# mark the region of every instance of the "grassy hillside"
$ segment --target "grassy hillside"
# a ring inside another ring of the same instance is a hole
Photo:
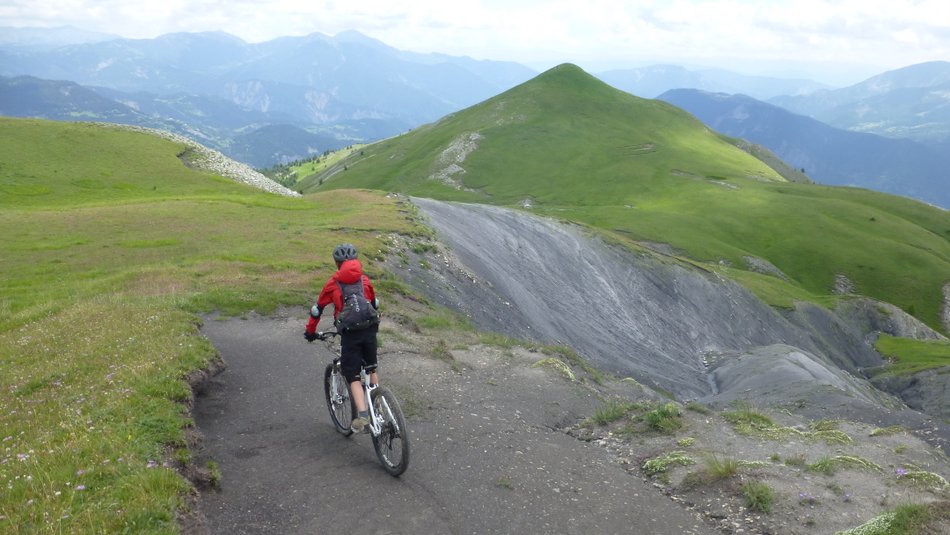
[[[731,146],[692,117],[662,102],[641,99],[607,86],[572,65],[563,65],[496,97],[400,137],[370,145],[344,162],[347,170],[331,169],[325,187],[368,187],[399,190],[418,195],[427,194],[512,205],[530,196],[545,204],[602,204],[605,198],[618,203],[635,202],[641,191],[667,191],[676,176],[689,176],[699,180],[717,177],[760,177],[766,180],[783,181],[774,171],[736,147]],[[463,191],[434,178],[455,162],[465,169],[464,175],[455,175],[468,191]],[[315,183],[300,182],[299,187],[306,189]]]
[[[788,182],[763,163],[713,133],[685,112],[659,101],[645,100],[614,90],[573,66],[562,65],[497,97],[399,137],[363,147],[332,168],[300,182],[296,188],[308,191],[357,186],[438,198],[518,206],[530,199],[536,212],[586,223],[636,240],[669,243],[685,255],[714,267],[731,266],[730,273],[773,304],[788,307],[795,298],[827,303],[839,273],[852,281],[856,292],[896,304],[941,331],[939,318],[943,285],[950,281],[950,213],[906,199],[857,189]],[[747,257],[763,258],[779,268],[789,280],[749,273]]]
[[[0,382],[0,431],[3,448],[0,458],[0,533],[164,533],[177,531],[174,516],[189,488],[173,466],[189,459],[181,404],[190,394],[184,375],[207,364],[215,350],[197,333],[195,312],[217,309],[233,313],[270,310],[282,303],[304,307],[334,267],[328,253],[343,240],[358,244],[370,275],[376,275],[373,258],[385,246],[381,237],[390,232],[411,232],[412,225],[389,200],[377,193],[354,191],[312,195],[303,199],[277,197],[223,178],[186,168],[176,156],[183,147],[149,135],[82,124],[0,118]]]

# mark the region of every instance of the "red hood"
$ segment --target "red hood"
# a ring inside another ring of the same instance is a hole
[[[343,262],[337,273],[337,280],[345,284],[352,284],[361,280],[362,274],[362,267],[360,262],[356,259],[348,260]]]

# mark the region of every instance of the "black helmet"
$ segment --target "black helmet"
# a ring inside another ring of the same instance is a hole
[[[336,262],[340,262],[357,258],[357,250],[352,244],[347,243],[341,244],[336,247],[333,252],[333,257]]]

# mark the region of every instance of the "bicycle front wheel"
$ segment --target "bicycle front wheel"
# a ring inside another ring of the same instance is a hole
[[[354,411],[348,385],[338,369],[331,363],[326,367],[324,385],[326,400],[332,422],[337,431],[345,436],[349,436],[353,433],[350,427]]]
[[[377,387],[372,394],[372,402],[375,411],[382,421],[382,429],[380,435],[372,437],[374,448],[378,457],[385,470],[392,476],[400,476],[407,468],[409,463],[410,445],[407,425],[399,403],[393,394],[384,387]]]

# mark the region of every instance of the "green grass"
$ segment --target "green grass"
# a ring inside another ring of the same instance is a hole
[[[887,335],[881,335],[875,344],[876,349],[887,358],[894,361],[883,368],[884,372],[897,375],[907,375],[930,369],[942,368],[950,366],[950,342],[945,341],[926,341],[895,337]]]
[[[679,407],[675,403],[669,402],[649,412],[644,415],[644,420],[651,429],[664,433],[670,434],[681,428],[685,425],[682,418],[682,413]]]
[[[706,476],[707,480],[714,482],[729,479],[735,476],[742,465],[739,460],[728,458],[721,458],[717,456],[708,456],[704,462],[703,474]]]
[[[838,469],[847,468],[861,470],[869,470],[878,472],[882,472],[881,467],[874,462],[859,457],[846,455],[838,455],[834,456],[825,456],[818,459],[815,462],[804,466],[807,471],[820,473],[826,475],[832,475],[836,473]]]
[[[747,427],[753,429],[763,429],[775,427],[774,421],[767,415],[750,405],[743,403],[738,403],[730,410],[722,413],[723,418],[737,426]]]
[[[897,305],[938,330],[946,331],[939,321],[943,287],[950,279],[950,213],[908,199],[864,190],[788,182],[764,164],[713,133],[689,115],[662,102],[641,99],[608,87],[575,67],[567,65],[549,71],[524,84],[484,102],[406,134],[368,145],[302,187],[306,190],[363,187],[442,199],[520,206],[524,199],[531,199],[536,213],[581,223],[614,233],[626,240],[668,243],[695,262],[736,279],[770,304],[790,308],[798,300],[833,307],[838,300],[832,293],[836,274],[846,275],[859,293]],[[465,170],[452,185],[430,178],[457,154],[446,149],[479,134],[461,165]],[[788,276],[788,281],[747,271],[745,256],[768,260]]]
[[[596,425],[602,426],[607,425],[623,418],[633,410],[635,409],[636,405],[632,403],[613,399],[608,401],[588,419]]]
[[[860,526],[849,530],[836,532],[836,535],[914,535],[922,533],[944,533],[938,530],[937,523],[945,527],[950,520],[950,503],[944,501],[927,504],[907,504],[899,506],[868,521]]]
[[[767,514],[771,513],[775,500],[775,494],[773,488],[767,484],[762,482],[751,481],[742,485],[741,490],[747,508],[751,510],[761,512]]]
[[[299,306],[303,312],[334,267],[328,253],[343,240],[357,244],[369,275],[378,274],[375,260],[387,246],[383,237],[390,232],[412,233],[415,229],[394,201],[374,192],[342,191],[297,199],[280,197],[185,167],[177,157],[182,147],[149,135],[81,124],[0,118],[0,381],[5,386],[0,392],[0,533],[174,533],[178,528],[175,516],[191,486],[176,472],[175,462],[189,461],[185,430],[191,424],[183,403],[192,394],[184,376],[206,365],[216,352],[196,329],[197,313],[219,310],[229,314],[270,311],[281,305]]]

